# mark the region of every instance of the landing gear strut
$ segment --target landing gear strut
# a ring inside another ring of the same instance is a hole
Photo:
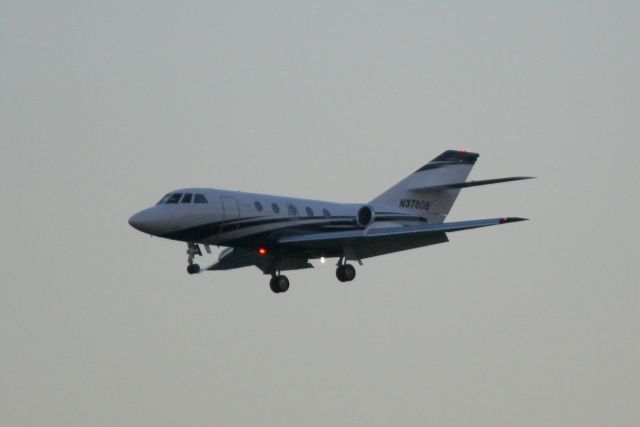
[[[275,293],[279,293],[286,292],[289,288],[289,281],[287,277],[283,275],[276,275],[274,274],[270,281],[270,286],[271,290]]]
[[[338,262],[338,265],[336,271],[336,276],[340,282],[348,282],[354,280],[356,275],[356,271],[353,265],[349,264],[341,257]],[[345,263],[343,265],[343,259]]]
[[[200,265],[193,263],[195,255],[202,256],[202,253],[198,245],[192,242],[188,242],[188,248],[186,252],[188,255],[188,263],[187,270],[188,274],[195,274],[200,272]]]

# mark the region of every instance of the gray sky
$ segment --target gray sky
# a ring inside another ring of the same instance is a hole
[[[543,1],[539,2],[200,2],[30,2],[5,0],[0,3],[0,155],[3,243],[0,249],[0,424],[10,426],[313,425],[637,426],[640,422],[640,320],[637,258],[639,205],[637,168],[640,101],[640,7],[638,2]],[[257,268],[187,277],[184,245],[145,236],[129,227],[126,219],[170,190],[185,186],[206,186],[350,202],[367,201],[447,148],[463,148],[482,153],[470,179],[533,174],[540,180],[465,190],[452,210],[449,221],[510,215],[531,217],[531,222],[452,234],[451,243],[367,260],[350,286],[337,283],[332,265],[289,274],[293,286],[286,295],[274,296]]]

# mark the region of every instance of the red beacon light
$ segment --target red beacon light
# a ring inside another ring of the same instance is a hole
[[[259,248],[258,251],[259,254],[262,255],[266,255],[267,253],[267,249],[263,248]]]

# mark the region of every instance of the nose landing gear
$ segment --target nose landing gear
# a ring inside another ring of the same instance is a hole
[[[188,263],[187,270],[188,274],[195,274],[200,272],[200,266],[193,262],[195,255],[203,256],[198,244],[190,242],[188,244],[188,248],[186,252],[188,255]]]

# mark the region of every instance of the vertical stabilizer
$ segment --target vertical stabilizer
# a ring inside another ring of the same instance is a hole
[[[384,205],[404,208],[426,218],[432,223],[442,223],[446,217],[454,203],[460,190],[459,188],[435,189],[428,187],[435,187],[464,182],[468,176],[479,155],[479,154],[462,151],[448,150],[443,153],[371,201],[375,205]]]

